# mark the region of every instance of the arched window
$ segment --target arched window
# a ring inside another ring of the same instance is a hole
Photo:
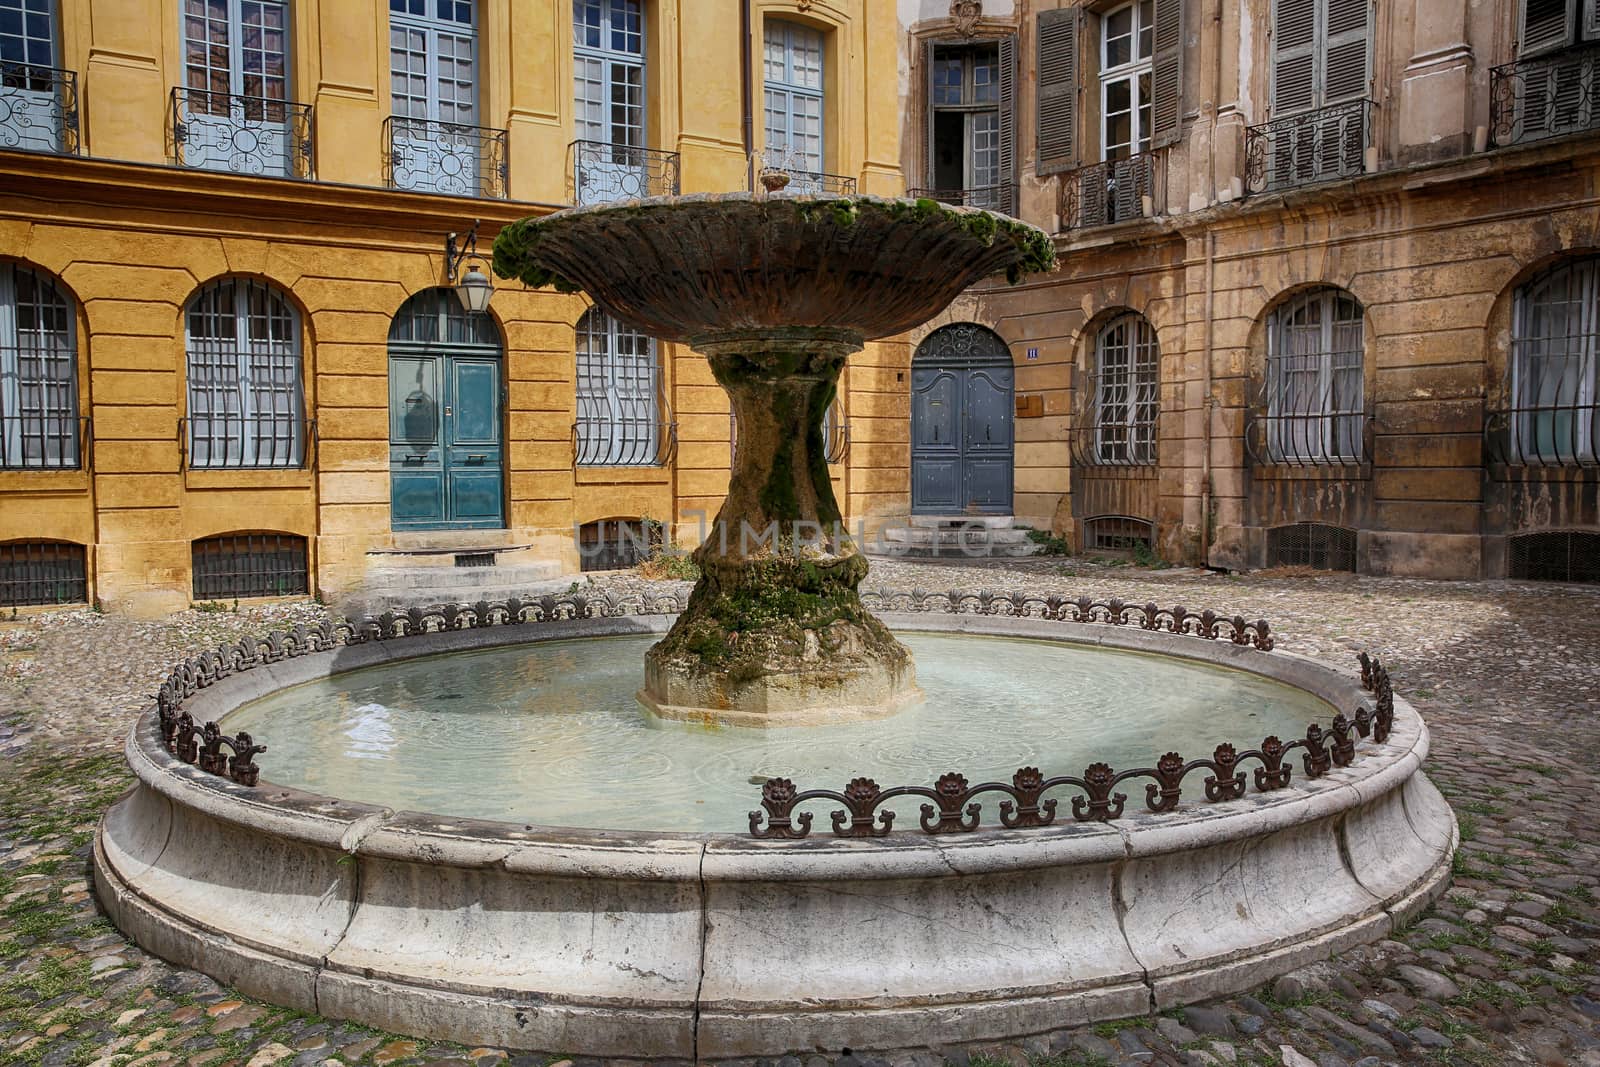
[[[645,55],[644,19],[641,0],[574,0],[574,48],[576,151],[576,202],[581,205],[648,196],[660,190],[651,189],[646,158]]]
[[[191,467],[293,468],[303,465],[305,452],[299,314],[275,288],[255,280],[228,278],[209,284],[192,299],[187,309],[188,463]]]
[[[820,193],[824,163],[824,124],[823,35],[817,30],[790,22],[767,19],[764,28],[764,115],[766,166],[790,172],[793,179],[785,191],[792,193]]]
[[[1353,296],[1341,289],[1323,288],[1300,295],[1275,310],[1269,319],[1265,388],[1268,453],[1271,461],[1293,463],[1364,462],[1363,309]]]
[[[79,432],[77,368],[73,306],[46,274],[20,265],[0,263],[0,469],[71,468],[79,466]]]
[[[664,451],[660,378],[655,342],[651,338],[595,308],[585,313],[576,327],[577,419],[577,464],[587,466],[648,466],[662,462]]]
[[[1093,446],[1088,453],[1092,463],[1107,465],[1153,465],[1156,461],[1156,420],[1159,408],[1158,393],[1158,370],[1159,352],[1153,328],[1142,315],[1130,312],[1115,317],[1097,332],[1092,360],[1090,388]]]
[[[1514,461],[1528,464],[1564,465],[1595,463],[1600,435],[1600,335],[1600,258],[1592,257],[1564,264],[1519,288],[1514,299],[1512,349],[1508,363],[1510,395],[1512,399]]]

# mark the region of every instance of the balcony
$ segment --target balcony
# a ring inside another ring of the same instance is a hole
[[[0,148],[76,155],[80,151],[77,84],[75,71],[7,61],[0,63]]]
[[[1251,194],[1276,191],[1357,176],[1364,174],[1366,149],[1370,146],[1372,101],[1356,100],[1280,118],[1246,129],[1246,192]]]
[[[506,130],[424,119],[393,116],[384,121],[385,167],[386,183],[392,188],[457,196],[504,199],[508,194],[509,169]]]
[[[1596,69],[1600,64],[1600,42],[1588,44],[1491,68],[1490,136],[1492,145],[1502,147],[1600,128],[1600,107],[1596,106]]]
[[[950,205],[973,207],[1013,215],[1016,211],[1016,188],[1013,183],[1005,182],[1000,184],[964,189],[913,188],[907,190],[907,196],[914,198],[926,198]]]
[[[171,115],[174,162],[178,165],[241,174],[278,177],[309,178],[313,176],[312,106],[256,96],[176,87],[171,92]]]
[[[1164,212],[1164,175],[1164,168],[1158,166],[1156,153],[1142,153],[1122,159],[1100,162],[1061,175],[1058,181],[1058,210],[1060,231],[1082,229],[1155,216]]]
[[[679,195],[680,154],[580,139],[569,146],[570,170],[573,186],[573,202],[580,206],[657,196]]]
[[[1544,403],[1530,402],[1510,405],[1487,413],[1484,431],[1486,454],[1491,464],[1513,467],[1575,468],[1600,468],[1600,400],[1573,395],[1569,397],[1558,397]]]
[[[792,153],[779,149],[764,153],[755,153],[753,172],[755,183],[753,190],[766,190],[769,195],[855,195],[857,191],[856,178],[806,169]]]

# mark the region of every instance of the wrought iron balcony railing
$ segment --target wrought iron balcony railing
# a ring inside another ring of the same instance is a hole
[[[680,154],[586,140],[573,141],[569,148],[574,203],[581,206],[679,193]]]
[[[755,183],[752,191],[765,190],[770,195],[855,195],[857,191],[856,178],[806,169],[793,153],[779,149],[763,153],[755,153],[752,171]]]
[[[907,197],[930,199],[948,204],[974,207],[1011,215],[1016,214],[1016,185],[1009,181],[1000,184],[964,189],[913,188],[907,190]]]
[[[1492,464],[1568,468],[1592,468],[1600,466],[1600,400],[1574,397],[1566,402],[1513,404],[1490,412],[1486,416],[1484,432],[1486,456]]]
[[[89,417],[64,414],[0,413],[0,470],[63,470],[90,469],[92,465],[92,425]]]
[[[1157,422],[1153,404],[1145,416],[1131,423],[1125,420],[1111,421],[1103,420],[1097,410],[1092,410],[1080,416],[1070,442],[1074,465],[1081,468],[1098,467],[1133,468],[1155,467],[1158,459]]]
[[[1246,130],[1246,192],[1261,193],[1357,176],[1364,173],[1366,150],[1371,142],[1371,100],[1357,100],[1274,119]]]
[[[250,175],[309,178],[315,173],[311,105],[253,96],[177,87],[171,93],[173,159],[178,165]]]
[[[266,413],[262,414],[212,413],[178,418],[177,427],[181,469],[198,470],[225,469],[310,469],[314,467],[319,438],[316,419],[300,419],[291,415]]]
[[[64,154],[76,154],[80,151],[77,76],[75,71],[3,60],[0,64],[0,148],[28,150]]]
[[[1247,414],[1244,439],[1245,449],[1252,466],[1339,470],[1347,476],[1371,463],[1371,443],[1372,417],[1362,412],[1342,412],[1324,411],[1297,413],[1270,412],[1258,409]]]
[[[1490,134],[1493,146],[1501,147],[1600,128],[1600,108],[1597,104],[1597,69],[1600,65],[1600,43],[1586,43],[1576,47],[1491,68]]]
[[[384,122],[385,172],[387,184],[394,188],[459,196],[505,199],[508,194],[509,168],[506,130],[424,119],[392,116]]]
[[[1142,153],[1122,159],[1103,161],[1061,175],[1058,181],[1058,212],[1061,230],[1079,229],[1156,216],[1165,212],[1164,196],[1158,195],[1164,188],[1164,168],[1157,166],[1157,153]]]
[[[621,467],[640,467],[663,466],[670,462],[677,450],[677,425],[668,406],[659,398],[647,403],[618,403],[607,397],[580,397],[578,401],[578,417],[572,428],[575,466]]]

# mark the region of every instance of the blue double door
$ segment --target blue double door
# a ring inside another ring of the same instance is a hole
[[[974,324],[954,324],[933,332],[919,347],[912,364],[912,512],[926,515],[1011,514],[1013,510],[1014,440],[1013,366],[1007,345],[993,332]]]
[[[391,495],[392,526],[397,529],[480,529],[504,527],[504,447],[502,427],[502,365],[498,355],[419,351],[398,353],[392,346],[389,363]]]

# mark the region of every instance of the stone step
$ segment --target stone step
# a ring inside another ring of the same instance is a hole
[[[477,530],[396,531],[391,534],[392,548],[373,550],[372,555],[435,554],[446,554],[518,547],[513,531],[502,529]]]
[[[870,543],[864,546],[864,554],[870,558],[895,559],[959,559],[1016,558],[1033,556],[1041,547],[1029,541],[1004,543],[969,543],[965,545],[896,543]]]
[[[347,613],[373,613],[396,608],[447,603],[471,603],[480,599],[502,600],[510,596],[527,597],[566,591],[574,581],[583,581],[583,576],[563,574],[559,563],[552,561],[531,562],[483,567],[427,566],[376,566],[369,569],[362,584],[340,600],[339,608]]]
[[[984,543],[996,545],[1027,543],[1026,531],[1013,528],[975,529],[933,529],[921,527],[885,527],[880,535],[885,542],[901,544],[954,546]]]
[[[910,515],[908,521],[908,526],[920,528],[943,528],[967,526],[981,526],[991,529],[1008,529],[1014,525],[1015,517],[1008,515],[971,515],[956,514],[952,515]]]

